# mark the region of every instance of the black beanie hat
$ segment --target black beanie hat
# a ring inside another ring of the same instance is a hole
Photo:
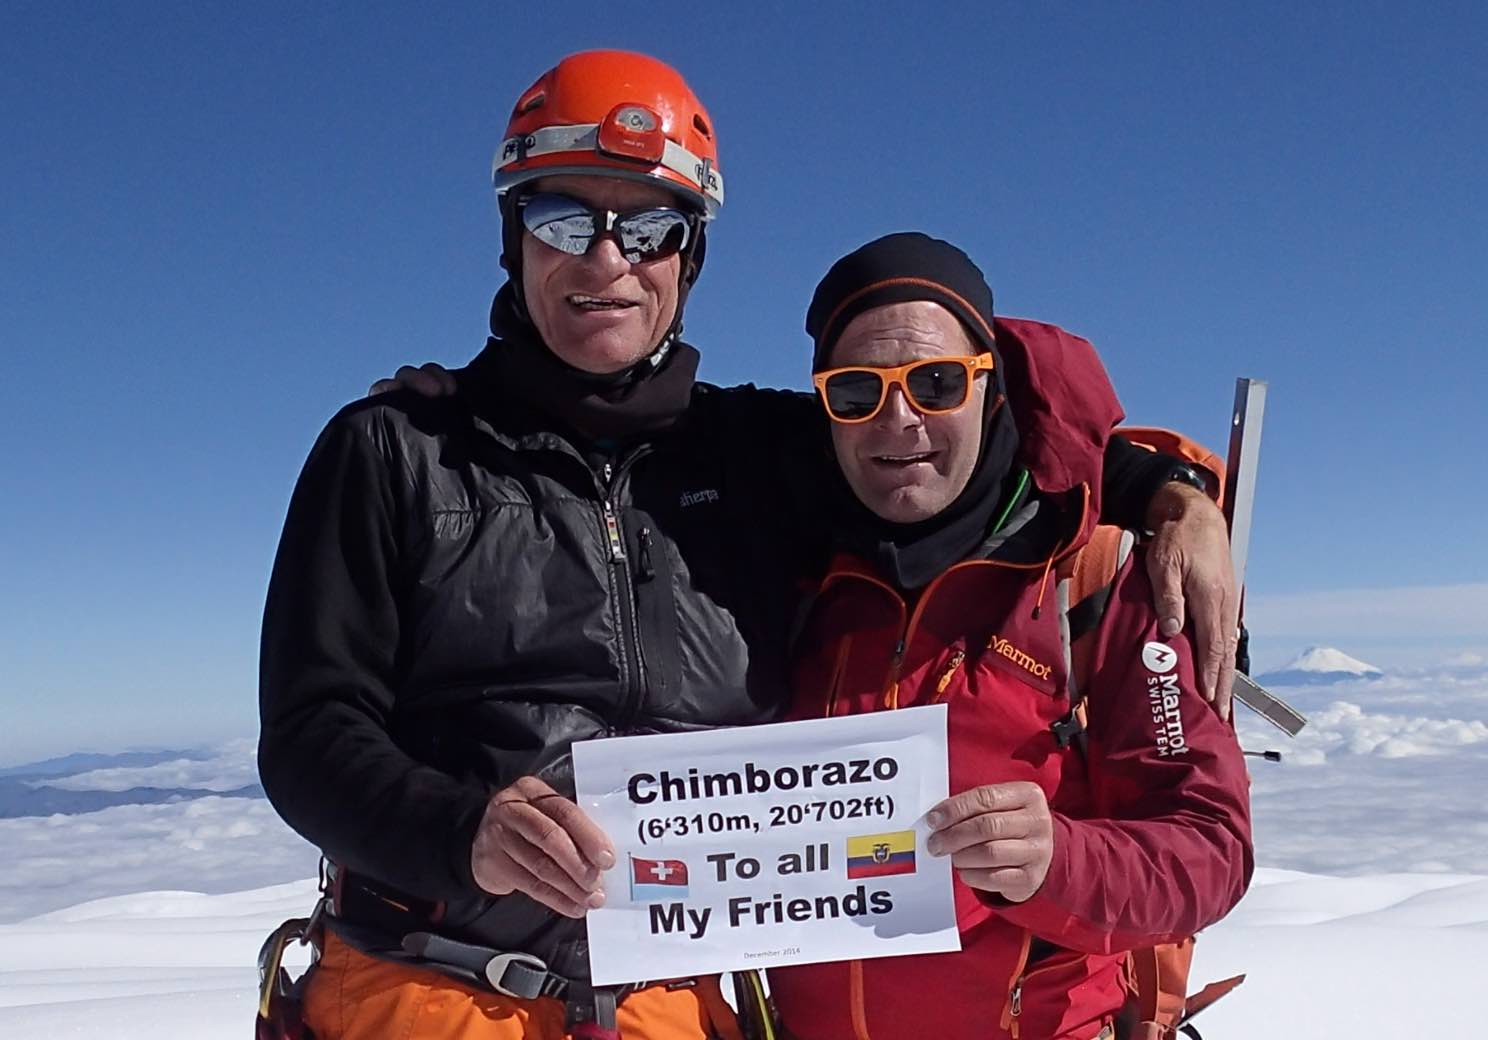
[[[836,341],[854,317],[872,308],[900,302],[927,301],[942,305],[957,317],[978,351],[996,353],[993,328],[993,295],[980,269],[957,246],[921,233],[896,233],[872,241],[837,261],[817,287],[807,314],[806,328],[814,341],[813,371],[822,371]],[[1013,480],[1019,436],[1009,408],[1003,407],[1005,391],[999,357],[990,378],[984,405],[984,429],[976,465],[967,483],[955,500],[931,518],[908,524],[893,524],[872,513],[844,484],[839,491],[848,504],[838,524],[840,538],[853,550],[876,562],[900,590],[919,589],[947,567],[973,553],[993,529],[998,510],[1018,499]]]
[[[854,317],[869,309],[888,304],[921,300],[939,303],[954,313],[983,351],[994,351],[993,295],[980,268],[961,250],[948,242],[917,232],[903,232],[887,235],[866,244],[836,262],[816,287],[806,318],[806,331],[814,339],[813,372],[823,369],[837,338]]]

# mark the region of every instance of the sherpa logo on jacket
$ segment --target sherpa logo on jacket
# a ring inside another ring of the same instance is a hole
[[[680,497],[680,506],[684,508],[703,502],[715,503],[719,501],[721,497],[717,489],[707,488],[689,492],[683,492]]]

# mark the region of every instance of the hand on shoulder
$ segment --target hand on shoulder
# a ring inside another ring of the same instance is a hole
[[[368,393],[369,397],[400,389],[409,390],[428,398],[451,396],[457,392],[457,383],[454,373],[435,362],[428,362],[418,367],[406,365],[400,367],[393,377],[380,379],[371,384]]]

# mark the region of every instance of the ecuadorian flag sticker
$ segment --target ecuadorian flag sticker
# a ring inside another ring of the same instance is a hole
[[[915,873],[915,832],[910,830],[852,837],[847,838],[847,878],[854,879]]]

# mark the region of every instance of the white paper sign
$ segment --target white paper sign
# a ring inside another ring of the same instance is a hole
[[[606,906],[587,915],[592,981],[601,985],[790,964],[958,950],[949,858],[928,855],[924,814],[947,795],[946,709],[938,705],[864,715],[683,734],[650,735],[582,742],[573,746],[577,800],[615,843],[618,865],[604,876]]]

